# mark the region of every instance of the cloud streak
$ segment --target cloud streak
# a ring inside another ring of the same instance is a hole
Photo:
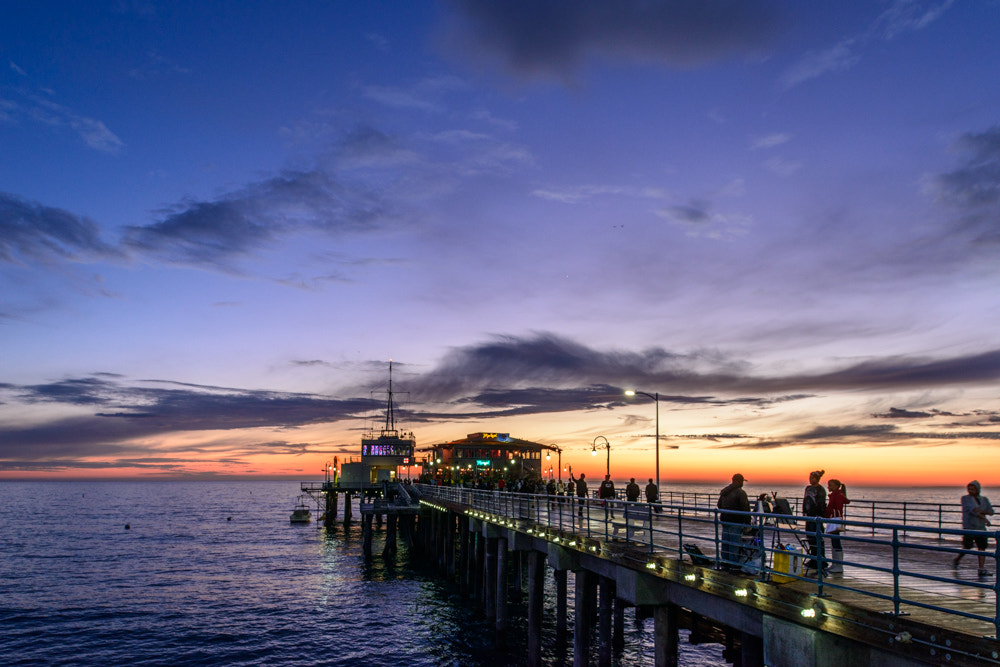
[[[927,2],[920,0],[896,0],[864,30],[844,39],[830,48],[805,54],[798,62],[783,74],[780,83],[785,90],[827,74],[851,69],[862,60],[861,52],[872,43],[881,40],[891,40],[905,33],[924,29],[942,16],[952,4],[954,0],[934,0]]]
[[[69,108],[53,101],[45,96],[23,90],[17,90],[17,99],[0,99],[0,122],[17,123],[32,122],[55,128],[68,128],[73,132],[90,148],[104,153],[117,154],[125,148],[125,142],[121,139],[100,120],[80,114]],[[11,61],[10,68],[23,78],[27,78],[26,72]]]
[[[25,200],[13,194],[0,192],[0,262],[14,263],[31,262],[48,262],[54,260],[90,260],[117,256],[119,252],[102,240],[98,225],[87,218],[53,207]]]
[[[451,6],[457,11],[445,37],[446,45],[466,58],[481,64],[498,64],[509,73],[519,77],[568,79],[581,66],[593,58],[615,61],[652,63],[666,66],[687,68],[732,56],[760,52],[777,32],[780,19],[771,2],[724,0],[708,3],[697,0],[676,0],[652,3],[639,0],[519,0],[499,3],[480,0],[452,0]]]

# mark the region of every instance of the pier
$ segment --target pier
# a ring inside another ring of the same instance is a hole
[[[1000,665],[997,531],[985,556],[989,577],[976,576],[978,551],[962,552],[955,516],[943,507],[864,507],[856,515],[886,515],[887,520],[840,520],[844,556],[835,562],[829,549],[819,549],[818,563],[844,568],[839,574],[827,574],[822,567],[805,571],[791,566],[806,559],[805,517],[759,512],[745,513],[751,521],[735,561],[726,561],[718,510],[703,497],[677,495],[657,504],[516,493],[421,484],[385,484],[356,489],[304,483],[301,489],[326,502],[325,524],[331,528],[337,520],[337,495],[345,495],[343,521],[352,521],[351,496],[357,496],[366,558],[373,558],[373,536],[385,522],[383,558],[395,557],[398,534],[421,560],[458,585],[495,625],[498,642],[508,633],[508,603],[527,589],[528,665],[541,665],[542,630],[546,580],[554,582],[556,637],[572,645],[573,665],[611,665],[614,652],[624,641],[623,623],[626,610],[654,623],[654,663],[659,667],[677,664],[679,629],[689,629],[691,643],[722,643],[726,660],[741,667],[775,666],[816,667],[838,663],[908,667],[922,665]],[[952,561],[959,552],[966,555],[964,568],[956,570]],[[830,537],[818,534],[820,545]]]
[[[999,665],[997,579],[962,575],[951,566],[960,530],[926,525],[843,521],[844,574],[824,576],[822,567],[808,575],[789,570],[782,545],[806,537],[803,517],[750,513],[756,532],[749,558],[730,564],[721,559],[719,511],[710,506],[636,503],[510,493],[426,485],[413,486],[429,514],[420,515],[419,540],[442,572],[470,590],[502,636],[506,629],[507,578],[521,578],[524,564],[528,594],[529,664],[539,665],[544,572],[551,567],[557,590],[557,632],[567,632],[567,573],[574,573],[573,665],[590,665],[589,629],[596,623],[598,664],[609,666],[626,607],[655,621],[655,665],[677,665],[678,628],[689,627],[696,641],[718,641],[726,646],[725,656],[732,664],[753,667],[764,665],[806,667],[831,664],[924,665]],[[986,551],[988,568],[996,575],[997,552]]]

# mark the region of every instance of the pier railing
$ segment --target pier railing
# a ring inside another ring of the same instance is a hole
[[[960,529],[962,524],[960,503],[940,503],[884,500],[853,499],[846,509],[849,515],[872,524],[881,523],[903,524],[907,526],[917,526]],[[703,507],[713,507],[718,497],[718,493],[664,490],[660,499],[664,504]],[[801,498],[786,498],[794,514],[799,514]],[[618,500],[625,500],[624,491],[616,490]],[[597,491],[593,491],[593,497],[597,497]]]
[[[959,623],[964,632],[1000,636],[1000,531],[970,532],[953,527],[954,519],[942,510],[923,508],[923,504],[871,501],[872,519],[827,520],[762,512],[728,512],[747,523],[723,523],[714,496],[696,497],[699,503],[648,503],[479,490],[416,484],[420,493],[456,503],[486,514],[515,521],[521,525],[636,547],[647,554],[690,559],[695,563],[774,582],[794,582],[815,587],[816,595],[861,594],[872,610],[901,616],[924,610]],[[991,540],[986,551],[962,549],[962,539],[967,535]],[[955,567],[955,558],[962,555],[966,570]],[[833,539],[840,541],[841,550],[833,551]],[[855,518],[866,512],[853,511]]]

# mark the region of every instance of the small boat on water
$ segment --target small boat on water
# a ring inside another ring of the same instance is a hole
[[[306,496],[300,496],[297,504],[291,513],[290,520],[291,523],[307,523],[311,522],[311,512],[309,508],[306,504]]]

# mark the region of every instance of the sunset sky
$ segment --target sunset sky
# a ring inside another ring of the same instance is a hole
[[[487,430],[563,447],[563,463],[597,477],[605,463],[589,454],[597,435],[610,440],[615,478],[653,476],[655,404],[624,389],[660,394],[661,478],[670,481],[725,481],[738,470],[754,481],[803,482],[813,468],[856,484],[999,484],[1000,478],[1000,9],[999,1],[542,0],[406,2],[204,2],[7,0],[0,13],[0,478],[318,476],[325,460],[359,453],[360,436],[380,415],[390,358],[402,423],[421,447]]]

